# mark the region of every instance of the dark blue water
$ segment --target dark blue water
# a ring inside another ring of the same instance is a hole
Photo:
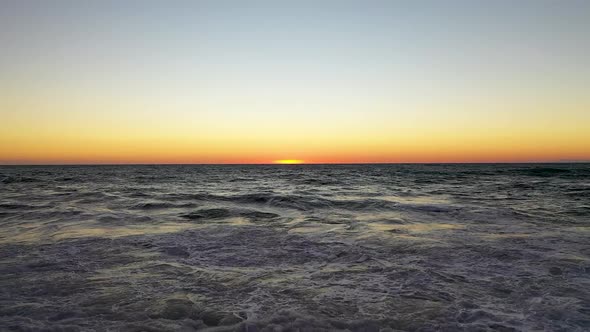
[[[590,330],[590,164],[505,164],[497,165],[296,165],[268,166],[0,166],[0,331],[189,331],[203,329],[218,331],[344,330],[357,331],[501,331],[524,330],[581,331]]]

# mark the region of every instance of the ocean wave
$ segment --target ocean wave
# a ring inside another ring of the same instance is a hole
[[[191,220],[201,220],[205,221],[217,219],[221,219],[233,217],[241,217],[249,219],[253,221],[266,221],[282,217],[278,214],[274,213],[248,209],[237,209],[215,208],[204,208],[180,215],[180,217]]]
[[[32,206],[26,205],[28,204],[12,203],[0,203],[0,209],[13,210],[25,210],[31,207]]]
[[[519,173],[529,176],[546,177],[556,176],[571,173],[571,170],[566,169],[562,168],[542,167],[534,167],[536,168],[532,168],[519,170]]]
[[[228,209],[216,208],[210,209],[204,209],[181,215],[181,217],[192,220],[197,220],[204,219],[208,220],[213,219],[226,218],[232,215]]]
[[[0,177],[0,183],[8,184],[13,183],[28,183],[39,182],[43,181],[42,179],[33,177],[21,176],[2,176],[4,177]]]
[[[161,202],[142,202],[129,206],[129,209],[144,210],[157,210],[162,209],[183,208],[190,208],[196,205],[193,203],[181,203]]]

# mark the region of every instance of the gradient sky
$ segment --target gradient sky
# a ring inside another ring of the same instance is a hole
[[[590,160],[590,1],[203,1],[45,1],[1,0],[0,5],[0,163],[265,163],[281,159],[295,159],[310,162],[481,162]]]

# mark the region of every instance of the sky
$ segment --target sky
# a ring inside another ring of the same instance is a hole
[[[425,162],[517,162],[590,160],[590,1],[525,1],[370,1],[58,1],[1,0],[0,5],[0,164],[173,163],[271,163],[281,159],[314,163]]]

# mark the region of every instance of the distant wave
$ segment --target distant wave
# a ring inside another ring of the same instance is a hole
[[[537,167],[535,168],[525,169],[519,171],[524,175],[535,176],[544,177],[548,177],[565,174],[571,173],[571,171],[567,169],[560,168],[542,167]]]
[[[0,177],[0,183],[6,183],[4,184],[15,183],[22,183],[39,182],[43,181],[42,179],[38,178],[23,176],[2,176],[4,177]]]

